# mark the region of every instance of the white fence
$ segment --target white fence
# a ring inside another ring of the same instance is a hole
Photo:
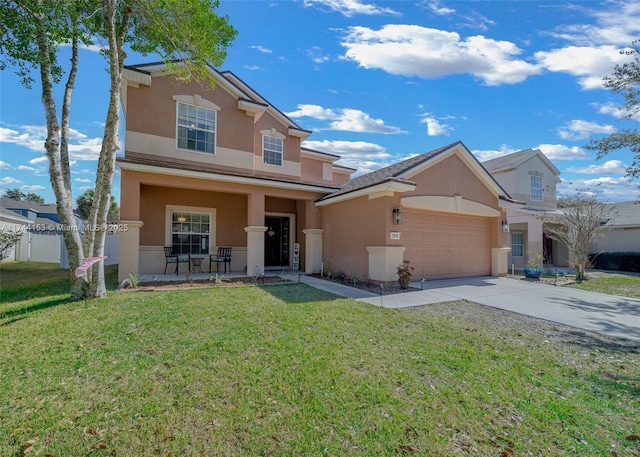
[[[62,235],[56,235],[36,234],[29,232],[25,232],[17,245],[15,250],[16,260],[49,263],[59,263],[61,268],[69,268],[68,256]],[[119,235],[107,235],[105,242],[105,253],[108,257],[105,261],[105,265],[111,265],[118,264],[119,258]]]

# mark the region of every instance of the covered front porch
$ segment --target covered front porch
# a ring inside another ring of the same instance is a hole
[[[320,187],[294,183],[274,183],[262,179],[242,180],[251,182],[234,182],[138,172],[122,169],[127,176],[121,210],[121,224],[128,229],[120,233],[120,256],[119,281],[125,280],[131,272],[147,277],[169,278],[179,276],[186,280],[185,274],[192,269],[200,269],[191,278],[208,279],[210,266],[214,278],[218,265],[209,263],[210,255],[216,256],[220,247],[232,248],[230,262],[219,274],[237,274],[250,277],[258,277],[269,271],[295,269],[309,273],[320,271],[322,260],[322,246],[321,211],[313,202],[322,195]],[[175,254],[202,258],[199,268],[190,263],[179,264],[179,274],[175,275],[175,264],[167,264],[165,247],[172,247]]]

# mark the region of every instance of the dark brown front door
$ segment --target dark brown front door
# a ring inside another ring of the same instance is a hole
[[[270,216],[265,217],[265,223],[267,230],[265,233],[265,267],[279,266],[288,267],[289,263],[290,237],[290,221],[288,217]]]

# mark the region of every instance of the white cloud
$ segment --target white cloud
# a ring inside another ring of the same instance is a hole
[[[17,170],[34,172],[40,171],[39,170],[33,167],[31,167],[23,165],[18,165],[20,166],[16,167]]]
[[[73,180],[76,182],[83,183],[91,183],[91,180],[86,178],[77,178]]]
[[[620,46],[627,46],[638,37],[638,24],[640,20],[640,4],[636,2],[629,2],[613,1],[608,3],[605,10],[584,10],[595,19],[589,24],[574,24],[564,25],[551,35],[568,41],[574,44],[584,46],[603,45],[608,44]]]
[[[634,119],[640,122],[640,110],[639,110],[632,114],[630,111],[621,106],[611,103],[604,104],[600,105],[600,104],[595,103],[591,105],[597,109],[599,113],[609,115],[618,119]]]
[[[590,165],[586,167],[570,167],[565,170],[568,172],[580,174],[587,174],[610,175],[618,174],[623,175],[626,173],[626,165],[622,161],[616,160],[610,160],[600,165]]]
[[[34,164],[49,162],[47,157],[43,155],[43,156],[29,160],[29,163],[33,165]]]
[[[473,150],[472,153],[479,161],[483,162],[503,156],[518,151],[518,149],[514,149],[510,148],[503,144],[499,150]]]
[[[255,46],[250,46],[250,49],[254,49],[257,50],[262,53],[272,54],[272,50],[259,45],[253,45]]]
[[[435,0],[431,1],[426,1],[424,4],[429,10],[435,14],[440,16],[444,16],[456,13],[456,10],[452,8],[441,6],[440,0]]]
[[[312,140],[303,142],[304,147],[340,156],[341,158],[338,163],[358,170],[357,175],[366,173],[388,165],[395,161],[385,148],[379,145],[372,143],[360,141],[352,141]]]
[[[22,184],[23,182],[19,180],[12,177],[6,176],[0,180],[1,184],[5,186],[16,184]]]
[[[587,139],[593,134],[610,134],[616,131],[615,127],[611,125],[603,125],[592,122],[581,120],[573,120],[565,126],[558,128],[558,135],[565,140],[574,140],[574,141]]]
[[[376,119],[360,110],[348,108],[341,108],[336,110],[324,108],[318,105],[308,104],[300,104],[295,112],[284,113],[288,116],[293,118],[308,117],[323,121],[330,121],[327,130],[334,130],[365,133],[374,133],[393,134],[406,133],[398,127],[387,126],[382,119]]]
[[[346,49],[345,58],[353,61],[366,69],[380,69],[394,75],[415,76],[426,78],[436,78],[453,74],[470,74],[483,80],[486,85],[493,86],[508,83],[518,83],[524,81],[527,77],[542,72],[538,66],[516,58],[522,51],[512,42],[494,40],[478,35],[462,39],[458,33],[445,31],[413,25],[392,24],[384,26],[378,30],[357,26],[349,28],[342,44]]]
[[[0,169],[12,169],[13,167],[8,163],[0,160]]]
[[[321,8],[326,8],[332,12],[338,12],[342,14],[346,17],[352,17],[356,15],[392,15],[396,16],[400,14],[392,9],[380,7],[374,4],[363,2],[359,0],[304,0],[304,6],[315,6]]]
[[[550,71],[567,73],[577,77],[581,87],[586,90],[603,88],[603,78],[611,73],[615,64],[621,64],[629,60],[628,56],[621,55],[619,47],[611,45],[605,45],[596,47],[582,47],[570,46],[549,51],[540,51],[534,54],[539,64]]]
[[[263,68],[259,66],[255,65],[245,65],[244,68],[251,71],[258,71],[263,70]]]
[[[20,189],[22,191],[31,192],[35,192],[39,191],[46,190],[46,187],[39,185],[23,185],[25,186],[21,186]]]
[[[625,178],[600,177],[595,179],[580,180],[561,179],[561,183],[557,187],[558,193],[562,196],[571,196],[582,190],[595,190],[597,187],[602,193],[602,198],[610,202],[619,202],[637,200],[639,196],[638,183]]]
[[[322,64],[327,62],[330,60],[330,56],[323,52],[322,48],[314,46],[308,50],[307,54],[312,61],[317,64]]]
[[[543,152],[548,159],[552,161],[557,160],[563,160],[586,159],[590,156],[581,148],[577,146],[572,146],[572,147],[560,144],[541,144],[534,148],[536,148]]]
[[[420,122],[427,124],[427,136],[448,136],[453,130],[453,128],[446,124],[442,123],[436,118],[432,116],[428,113],[424,113]]]
[[[37,152],[44,152],[44,142],[47,135],[46,126],[36,125],[25,125],[19,126],[19,130],[9,129],[11,128],[0,127],[0,143],[16,144]],[[90,138],[85,134],[75,129],[71,128],[69,132],[69,155],[71,159],[82,160],[97,160],[99,156],[102,143],[102,138]],[[31,164],[47,161],[46,157],[29,160]]]

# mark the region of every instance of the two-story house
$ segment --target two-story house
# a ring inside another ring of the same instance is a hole
[[[546,235],[544,231],[544,217],[546,213],[556,211],[556,185],[560,182],[559,178],[560,172],[539,149],[527,149],[481,163],[515,200],[523,202],[524,206],[507,209],[507,213],[511,250],[508,263],[520,269],[526,265],[528,258],[538,253],[543,256],[544,263],[563,266],[568,264],[568,253],[566,247]]]
[[[395,281],[397,266],[408,259],[415,268],[415,274],[429,279],[507,273],[508,238],[500,228],[506,217],[506,208],[513,205],[511,198],[460,141],[352,180],[353,169],[338,165],[338,156],[305,148],[301,143],[312,133],[299,126],[233,73],[209,69],[216,82],[215,90],[195,82],[175,81],[162,62],[126,67],[121,94],[126,122],[125,154],[117,162],[121,170],[121,225],[128,229],[120,233],[119,278],[126,278],[130,273],[161,274],[165,265],[164,247],[171,247],[177,252],[207,258],[223,246],[232,248],[231,270],[257,276],[269,268],[299,268],[307,273],[336,271],[361,279]]]

